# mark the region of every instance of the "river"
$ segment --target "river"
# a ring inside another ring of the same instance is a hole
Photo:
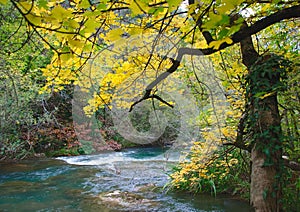
[[[243,212],[252,211],[248,203],[226,196],[194,195],[185,193],[167,192],[161,188],[168,182],[168,173],[176,161],[172,155],[166,158],[161,149],[157,148],[141,148],[139,149],[130,149],[119,152],[110,152],[93,155],[89,155],[65,157],[61,157],[53,159],[40,159],[23,161],[16,163],[0,162],[0,211],[29,211],[37,211],[41,212],[48,211],[82,211],[86,212],[93,211],[105,212],[126,211],[156,211],[169,212],[218,211]]]

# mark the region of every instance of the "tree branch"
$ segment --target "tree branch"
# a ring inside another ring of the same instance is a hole
[[[134,106],[139,103],[147,99],[151,99],[150,98],[159,100],[161,102],[172,108],[174,108],[174,106],[161,98],[160,96],[156,95],[143,95],[145,96],[141,99],[137,101],[133,104],[131,106],[129,112],[131,112],[132,111]]]
[[[208,48],[203,49],[183,48],[178,48],[178,54],[175,60],[172,58],[172,66],[165,72],[161,74],[151,83],[147,86],[146,91],[143,97],[132,105],[130,110],[132,110],[135,105],[143,100],[151,98],[150,95],[153,88],[172,73],[176,71],[179,66],[182,59],[184,55],[200,56],[212,54],[228,47],[240,42],[245,39],[276,23],[286,19],[296,18],[300,17],[300,5],[296,5],[279,11],[272,14],[256,22],[249,27],[249,26],[242,27],[239,31],[233,34],[231,38],[233,42],[230,44],[224,42],[218,49]]]

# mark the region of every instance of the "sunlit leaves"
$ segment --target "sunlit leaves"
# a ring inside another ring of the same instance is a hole
[[[53,0],[49,1],[41,0],[36,1],[15,1],[14,3],[19,7],[26,19],[30,24],[30,29],[34,29],[44,40],[45,46],[55,52],[52,65],[49,65],[44,71],[45,76],[50,80],[47,85],[49,88],[57,86],[61,87],[63,83],[78,82],[78,75],[70,76],[71,80],[67,80],[67,76],[81,68],[86,64],[88,58],[104,48],[129,36],[139,35],[145,33],[164,33],[169,36],[183,38],[182,42],[190,44],[195,48],[211,48],[218,50],[224,43],[232,44],[231,36],[239,30],[243,21],[248,20],[244,18],[233,19],[233,15],[240,13],[247,4],[242,0],[235,1],[231,0],[219,0],[212,4],[212,1],[203,1],[187,6],[183,6],[181,0],[154,1],[144,0],[106,1],[94,2],[86,0],[67,1],[59,0]],[[137,68],[141,63],[146,63],[150,53],[138,56],[131,54],[124,60],[116,59],[109,67],[115,71],[121,69],[115,65],[126,62],[134,64]],[[265,11],[275,9],[274,3],[267,3],[262,6],[253,2],[247,9],[256,8],[253,13],[265,15]],[[126,77],[119,71],[112,73],[109,77],[110,81],[109,86],[116,85],[124,81]],[[202,35],[203,31],[211,33],[213,40],[207,45]],[[195,22],[199,17],[201,20],[201,26],[195,28]],[[64,79],[58,80],[54,79],[61,76]],[[69,74],[57,74],[65,71]],[[110,47],[112,51],[116,51],[114,44],[114,48]],[[161,68],[164,72],[167,66]],[[150,60],[157,60],[154,57]],[[153,44],[149,43],[149,47]],[[148,65],[152,65],[152,61]],[[0,1],[3,3],[7,1]]]
[[[144,2],[140,0],[131,0],[130,3],[129,7],[131,10],[133,16],[143,14],[145,13],[145,9],[147,8],[147,4]]]
[[[219,49],[221,44],[226,43],[231,44],[233,41],[229,38],[227,37],[221,40],[212,41],[209,45],[210,48]]]
[[[174,9],[175,9],[180,6],[180,5],[182,2],[182,0],[167,0],[167,2],[169,6],[171,11]]]
[[[118,28],[116,29],[114,29],[110,31],[109,32],[106,36],[108,40],[113,41],[115,41],[121,39],[121,37],[124,32],[122,29]]]
[[[211,29],[216,27],[222,24],[220,23],[222,22],[229,23],[229,17],[225,15],[223,16],[221,15],[211,14],[209,19],[202,27],[205,29]]]

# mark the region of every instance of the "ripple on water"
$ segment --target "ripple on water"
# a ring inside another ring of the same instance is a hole
[[[197,211],[229,211],[231,212],[250,211],[250,206],[246,203],[223,197],[214,198],[209,196],[170,193],[166,193],[160,189],[168,180],[167,174],[174,163],[170,160],[166,161],[161,153],[146,153],[144,149],[138,152],[132,150],[125,152],[117,152],[86,156],[68,157],[60,157],[59,160],[22,162],[22,164],[12,164],[6,165],[0,164],[0,211],[93,211],[97,212],[130,211],[188,212]],[[112,193],[117,192],[126,199],[121,201],[117,195],[115,198],[110,197],[112,202],[119,200],[125,204],[118,206],[114,206],[99,197]],[[126,204],[127,199],[133,204]],[[67,163],[61,162],[60,160],[66,161]]]

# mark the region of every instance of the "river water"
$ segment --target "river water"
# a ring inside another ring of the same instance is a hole
[[[218,211],[228,211],[232,212],[251,211],[250,207],[247,203],[229,197],[221,196],[214,197],[209,195],[193,195],[185,193],[167,192],[161,188],[168,182],[168,174],[176,161],[176,156],[166,156],[161,149],[155,148],[144,148],[142,149],[131,149],[120,152],[111,152],[94,155],[63,157],[52,159],[44,159],[24,161],[17,163],[0,163],[0,211],[38,211],[42,212],[47,211],[82,211],[86,212],[93,211],[105,212],[124,211],[164,211],[169,212]]]

